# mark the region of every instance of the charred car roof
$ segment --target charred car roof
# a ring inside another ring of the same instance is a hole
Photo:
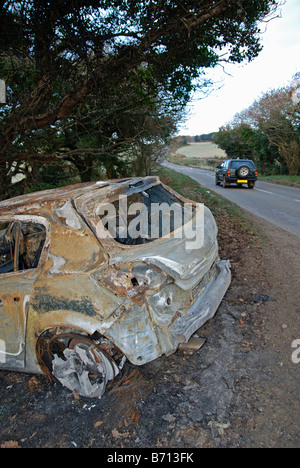
[[[52,211],[55,206],[60,205],[68,200],[75,200],[79,198],[89,197],[95,195],[99,195],[103,196],[103,201],[111,199],[118,195],[134,193],[136,191],[145,190],[153,186],[161,183],[158,177],[148,177],[142,178],[138,177],[129,179],[115,180],[107,180],[96,182],[83,183],[44,191],[27,194],[11,199],[0,201],[0,209],[1,215],[16,213],[20,213],[43,214],[48,211]]]

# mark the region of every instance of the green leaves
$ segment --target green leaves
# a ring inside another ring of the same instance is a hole
[[[6,185],[10,185],[10,168],[14,161],[14,156],[25,161],[42,161],[45,148],[40,145],[40,133],[57,132],[60,138],[61,127],[71,128],[80,142],[88,145],[92,133],[92,141],[96,140],[103,154],[107,154],[105,147],[122,144],[124,140],[135,137],[141,147],[145,148],[145,143],[171,134],[174,130],[174,124],[196,88],[207,84],[203,78],[206,69],[215,66],[221,61],[226,60],[239,63],[245,60],[252,60],[260,51],[257,29],[258,22],[267,16],[277,3],[273,0],[171,0],[59,0],[11,0],[4,2],[1,12],[0,47],[0,78],[5,79],[8,86],[8,105],[0,111],[0,172],[7,175]],[[79,121],[82,126],[77,134]],[[94,122],[98,122],[98,127],[94,129]],[[84,139],[83,131],[89,136]],[[50,149],[55,154],[55,146]]]
[[[267,92],[247,109],[236,116],[232,123],[220,129],[214,137],[215,143],[227,152],[228,156],[236,158],[241,157],[248,157],[255,160],[260,172],[266,175],[288,173],[292,175],[298,175],[300,170],[300,145],[299,122],[299,104],[293,97],[298,85],[297,76],[295,76],[294,81],[290,86]]]

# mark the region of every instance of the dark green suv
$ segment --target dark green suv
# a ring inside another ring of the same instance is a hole
[[[231,159],[223,161],[222,165],[217,167],[216,176],[216,185],[220,185],[222,183],[224,188],[228,187],[233,183],[238,184],[236,185],[241,186],[246,183],[250,189],[253,189],[257,180],[258,176],[257,169],[253,161],[248,159]]]

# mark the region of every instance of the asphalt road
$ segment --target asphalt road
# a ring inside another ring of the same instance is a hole
[[[246,185],[240,188],[234,185],[226,189],[221,186],[215,186],[215,176],[214,172],[177,165],[167,162],[166,161],[163,165],[183,174],[187,175],[203,186],[218,193],[224,197],[234,202],[244,209],[266,220],[283,229],[300,237],[300,189],[294,188],[258,181],[254,189],[250,191]]]

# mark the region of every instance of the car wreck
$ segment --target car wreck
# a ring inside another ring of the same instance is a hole
[[[127,358],[134,365],[141,366],[162,356],[174,354],[182,343],[187,343],[199,328],[214,316],[231,282],[230,262],[219,258],[216,223],[209,209],[184,198],[165,185],[156,177],[148,177],[87,183],[30,194],[0,202],[0,369],[30,373],[41,373],[83,396],[100,398],[105,391],[106,385],[120,373]],[[190,233],[202,232],[195,241]],[[189,218],[183,211],[188,206]]]

